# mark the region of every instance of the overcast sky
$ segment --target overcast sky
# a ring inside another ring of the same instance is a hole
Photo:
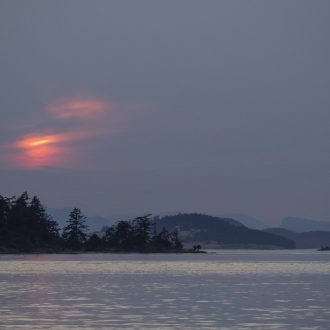
[[[0,194],[7,196],[27,191],[32,195],[37,194],[48,207],[79,207],[87,214],[107,215],[132,212],[194,211],[215,214],[233,212],[253,215],[270,224],[275,224],[285,216],[294,216],[330,220],[330,1],[322,1],[244,1],[142,0],[136,1],[82,0],[30,1],[0,0],[0,7],[0,143]]]

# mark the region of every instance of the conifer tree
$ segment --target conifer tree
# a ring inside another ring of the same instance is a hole
[[[59,242],[58,239],[59,238],[57,224],[46,212],[40,201],[35,195],[31,201],[26,191],[22,195],[17,198],[4,198],[0,196],[0,244],[21,251],[32,251],[36,249],[52,248],[57,247]]]
[[[134,234],[134,247],[138,249],[139,250],[145,250],[151,239],[151,235],[150,234],[153,223],[149,218],[150,214],[146,216],[140,217],[135,218],[133,222]]]
[[[7,198],[0,195],[0,241],[2,244],[6,244],[9,240],[8,225],[8,215],[11,207],[10,200]]]
[[[74,208],[71,212],[69,216],[69,220],[67,221],[67,225],[64,229],[62,235],[67,247],[72,249],[77,250],[81,249],[86,240],[87,236],[87,230],[88,226],[86,224],[86,217],[84,216],[79,208]]]
[[[32,220],[31,227],[34,233],[36,244],[42,246],[47,245],[51,245],[59,236],[58,230],[58,226],[57,222],[52,219],[46,212],[38,197],[34,196],[31,201],[29,208],[31,213]]]
[[[10,209],[10,204],[9,199],[0,195],[0,229],[5,229],[7,225],[8,214]]]
[[[30,200],[27,192],[23,192],[18,198],[13,199],[12,204],[12,206],[9,213],[8,220],[8,227],[9,229],[17,232],[26,233],[27,230],[28,232],[29,222],[29,216],[28,205]]]

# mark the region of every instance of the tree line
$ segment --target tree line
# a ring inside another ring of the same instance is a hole
[[[135,218],[134,220],[123,220],[119,221],[114,225],[106,229],[102,236],[95,234],[90,235],[88,232],[88,227],[86,223],[86,218],[79,208],[74,208],[70,213],[65,227],[61,231],[57,222],[48,214],[37,196],[30,198],[27,192],[25,192],[18,197],[4,197],[0,195],[0,251],[9,252],[50,252],[73,251],[99,251],[156,252],[163,252],[181,250],[183,246],[179,239],[177,230],[170,232],[164,228],[158,233],[155,224],[151,219],[149,215]]]

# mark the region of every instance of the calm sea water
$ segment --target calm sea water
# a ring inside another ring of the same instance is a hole
[[[330,329],[330,253],[313,251],[220,251],[210,254],[149,254],[94,254],[72,255],[0,255],[0,329],[263,329]]]

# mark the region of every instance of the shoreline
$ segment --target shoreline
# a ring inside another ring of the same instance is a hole
[[[17,255],[21,254],[28,255],[51,254],[206,254],[209,252],[202,250],[195,251],[192,249],[173,250],[161,251],[135,251],[115,250],[93,251],[51,251],[47,250],[41,251],[21,251],[5,250],[5,249],[0,251],[0,255]]]

